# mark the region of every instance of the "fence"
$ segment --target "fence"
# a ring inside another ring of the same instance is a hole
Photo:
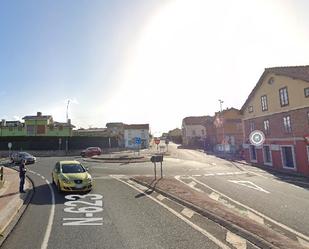
[[[113,148],[118,148],[118,140],[114,137],[54,137],[31,137],[21,136],[19,137],[0,137],[0,150],[8,151],[8,143],[11,142],[12,146],[11,150],[15,151],[26,150],[66,150],[66,148],[69,150],[79,150],[84,149],[88,147]]]

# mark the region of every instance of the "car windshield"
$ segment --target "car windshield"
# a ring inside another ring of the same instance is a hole
[[[26,155],[27,157],[32,155],[28,154],[30,153],[25,152],[21,152],[19,153],[20,155],[25,157]]]
[[[85,169],[81,166],[83,165],[77,164],[65,164],[63,165],[62,166],[62,173],[81,173],[85,172]]]

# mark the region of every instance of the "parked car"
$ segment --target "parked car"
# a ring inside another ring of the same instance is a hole
[[[35,157],[32,155],[26,152],[15,152],[11,154],[10,158],[12,163],[19,164],[20,164],[22,160],[25,160],[26,162],[26,164],[32,164],[36,162],[36,157]]]
[[[52,172],[52,181],[54,185],[56,185],[59,192],[65,191],[72,192],[86,192],[92,190],[92,179],[91,175],[87,171],[87,170],[80,162],[76,161],[60,161],[55,164],[54,170]]]
[[[95,155],[101,155],[102,151],[99,147],[91,147],[87,148],[81,152],[81,156],[84,157],[91,157]]]

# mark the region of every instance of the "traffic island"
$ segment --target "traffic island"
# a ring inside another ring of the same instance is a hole
[[[123,164],[136,163],[149,162],[150,160],[150,158],[146,156],[114,156],[110,157],[104,156],[105,157],[99,156],[94,156],[90,158],[85,158],[82,160],[90,162],[112,163],[125,163]]]
[[[203,216],[219,224],[235,234],[245,239],[255,245],[261,248],[299,249],[304,248],[297,242],[273,230],[266,226],[244,217],[234,212],[222,204],[208,197],[208,195],[197,192],[173,178],[161,178],[156,180],[152,177],[142,176],[136,176],[130,179],[153,190],[173,200]]]

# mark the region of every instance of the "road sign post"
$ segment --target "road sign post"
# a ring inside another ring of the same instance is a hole
[[[167,153],[168,151],[169,139],[166,139],[165,142],[167,149]]]
[[[141,139],[140,137],[135,137],[135,143],[137,147],[138,153],[138,155],[140,155],[140,151]]]
[[[10,141],[8,144],[9,152],[9,156],[11,156],[11,152],[12,144]]]
[[[156,181],[156,175],[157,177],[156,170],[156,163],[159,162],[160,162],[160,166],[161,178],[163,178],[163,155],[155,155],[151,157],[151,162],[153,162],[154,166],[154,177]]]

